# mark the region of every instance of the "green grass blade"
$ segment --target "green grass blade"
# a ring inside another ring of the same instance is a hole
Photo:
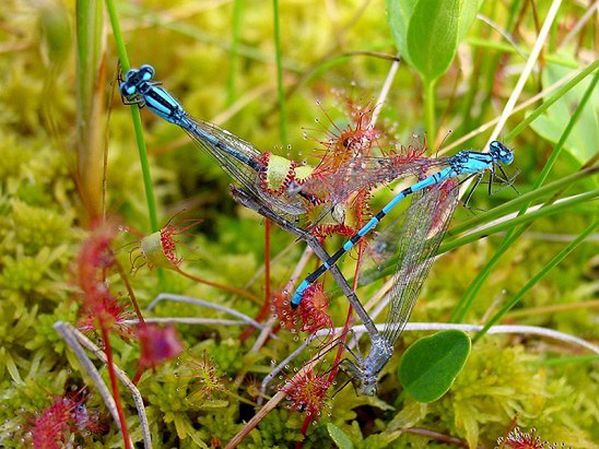
[[[525,231],[526,227],[519,229],[514,228],[509,231],[493,256],[473,281],[454,310],[452,317],[452,322],[458,322],[463,320],[470,309],[480,289],[498,261],[516,239]],[[557,159],[561,153],[565,142],[572,130],[590,97],[599,79],[599,73],[597,73],[590,84],[577,107],[573,113],[559,141],[555,146],[546,163],[541,173],[534,184],[533,190],[540,188],[544,183]],[[530,204],[526,204],[520,209],[519,215],[524,214]]]
[[[439,249],[438,254],[452,250],[493,234],[512,229],[519,225],[530,223],[540,218],[547,217],[599,198],[599,188],[591,191],[580,194],[555,204],[547,205],[535,211],[526,213],[476,232],[463,237],[454,239],[442,244]],[[394,273],[401,254],[394,256],[378,267],[366,271],[361,277],[368,280],[364,282],[360,282],[359,286],[363,287],[377,280]],[[340,294],[339,289],[335,288],[330,291],[331,295],[336,296]],[[354,278],[349,278],[348,282],[352,282]]]
[[[76,79],[77,87],[77,167],[76,178],[78,187],[89,221],[100,216],[102,211],[102,196],[103,154],[105,147],[105,111],[104,90],[106,73],[105,68],[105,49],[103,45],[103,13],[101,1],[78,0],[76,4],[76,21],[77,49],[76,58],[77,75]]]
[[[288,141],[287,137],[286,118],[286,110],[285,91],[283,81],[283,76],[282,55],[280,34],[279,11],[279,0],[273,0],[274,20],[274,28],[275,50],[277,74],[277,88],[279,111],[279,125],[281,144],[286,147]]]
[[[552,105],[566,94],[585,78],[599,68],[599,59],[590,64],[582,71],[565,84],[551,96],[544,100],[542,104],[520,122],[520,123],[502,138],[504,142],[508,142],[512,140],[522,132],[531,123],[548,109]]]
[[[139,108],[135,105],[131,105],[130,109],[132,118],[142,173],[143,180],[150,225],[152,232],[158,231],[159,227],[153,185],[144,137],[143,136],[143,130]],[[127,71],[130,67],[130,63],[128,57],[125,43],[120,29],[120,25],[116,8],[112,0],[106,0],[106,6],[109,15],[121,67],[122,71]]]
[[[534,276],[529,280],[521,290],[492,317],[487,321],[482,329],[473,337],[473,342],[478,341],[490,328],[504,317],[506,313],[510,311],[516,304],[518,304],[524,295],[541,280],[554,268],[559,264],[585,240],[593,231],[599,227],[599,219],[595,219],[581,234],[561,251],[557,254]]]
[[[230,106],[234,101],[236,97],[236,79],[239,62],[239,45],[241,29],[243,6],[243,0],[234,0],[233,5],[232,37],[231,46],[229,54],[229,70],[227,82],[227,106]]]
[[[593,166],[585,169],[555,181],[543,187],[518,196],[511,200],[495,207],[459,224],[447,232],[446,237],[455,237],[477,226],[500,218],[504,216],[508,213],[518,209],[525,204],[531,204],[539,201],[543,198],[550,194],[569,187],[576,182],[599,172],[599,166]]]
[[[450,241],[441,245],[438,252],[441,254],[490,235],[500,232],[513,229],[515,227],[524,224],[528,224],[540,218],[546,217],[561,212],[578,205],[596,199],[599,195],[599,188],[591,191],[580,194],[561,202],[545,206],[535,211],[519,215],[511,219],[472,233],[464,237]]]

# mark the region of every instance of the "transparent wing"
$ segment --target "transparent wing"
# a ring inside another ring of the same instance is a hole
[[[259,165],[258,160],[261,154],[253,145],[214,125],[186,117],[187,123],[182,126],[198,146],[213,156],[224,170],[241,186],[248,192],[253,194],[256,198],[285,215],[297,216],[305,213],[306,209],[299,195],[274,196],[260,189],[258,173],[263,167]]]
[[[398,247],[401,256],[393,280],[388,313],[383,335],[392,346],[396,342],[406,325],[424,282],[429,273],[440,243],[447,229],[448,224],[458,202],[458,190],[454,181],[448,181],[417,194],[405,215],[405,219],[398,238]]]
[[[390,155],[388,156],[357,156],[339,166],[318,166],[310,178],[304,182],[301,189],[320,197],[326,196],[333,205],[343,203],[352,194],[359,191],[368,190],[378,186],[389,184],[390,182],[410,176],[420,177],[433,167],[447,165],[447,158],[433,159],[418,156],[404,155]]]

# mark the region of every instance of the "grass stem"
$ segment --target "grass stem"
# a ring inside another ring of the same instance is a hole
[[[279,126],[281,145],[286,146],[288,142],[287,136],[286,117],[286,110],[285,91],[283,81],[283,76],[282,55],[280,34],[279,11],[279,0],[273,0],[274,20],[274,28],[275,50],[276,61],[277,79],[278,105],[279,105]]]
[[[140,112],[138,105],[131,105],[130,109],[132,118],[140,162],[151,230],[155,233],[159,228],[153,185],[147,154],[147,150],[143,136],[143,131]],[[106,7],[109,15],[121,67],[121,70],[126,71],[130,69],[130,64],[124,40],[120,28],[117,11],[115,6],[113,0],[105,0]]]
[[[229,71],[227,81],[227,99],[226,103],[227,107],[231,106],[234,102],[236,98],[236,80],[239,63],[239,45],[241,30],[241,26],[243,7],[243,0],[234,0],[233,3],[232,39],[229,54]]]
[[[559,264],[585,240],[593,231],[599,227],[599,219],[595,219],[578,237],[557,254],[534,276],[521,288],[521,290],[492,317],[488,320],[480,331],[473,337],[473,343],[477,342],[481,337],[485,335],[490,328],[504,317],[506,313],[510,311],[514,306],[518,304],[524,295],[541,280],[554,268]]]
[[[529,224],[525,225],[520,228],[515,227],[517,221],[513,221],[514,227],[510,229],[493,256],[482,269],[468,288],[455,309],[452,315],[452,321],[457,322],[463,320],[470,309],[476,297],[482,286],[502,256],[516,239],[528,228]],[[596,86],[599,79],[599,71],[593,78],[572,115],[547,161],[541,173],[533,185],[533,190],[539,189],[543,185],[561,152],[567,139],[578,120]],[[520,208],[519,216],[524,215],[530,204],[529,203]]]

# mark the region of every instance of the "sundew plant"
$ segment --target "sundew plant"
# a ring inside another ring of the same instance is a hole
[[[300,1],[200,0],[5,0],[0,11],[0,445],[9,448],[461,448],[476,449],[599,448],[599,164],[599,0],[306,0]]]

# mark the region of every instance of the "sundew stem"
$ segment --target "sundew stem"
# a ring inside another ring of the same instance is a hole
[[[159,227],[155,199],[153,189],[153,184],[147,154],[147,150],[143,136],[143,131],[140,112],[138,105],[131,105],[130,108],[134,129],[142,173],[143,180],[150,224],[152,232],[159,231]],[[105,3],[109,15],[121,67],[121,70],[125,72],[130,69],[130,64],[126,49],[125,43],[120,29],[120,25],[116,8],[112,0],[106,0]]]
[[[101,317],[99,317],[99,325],[101,332],[104,349],[107,361],[107,368],[109,375],[113,396],[117,410],[123,439],[126,449],[132,449],[131,442],[123,409],[116,376],[111,343],[109,339],[109,332],[105,320]]]
[[[201,284],[207,285],[248,299],[253,302],[257,304],[261,304],[261,300],[256,296],[242,289],[237,288],[211,281],[205,279],[182,270],[178,267],[173,270],[179,274]]]

